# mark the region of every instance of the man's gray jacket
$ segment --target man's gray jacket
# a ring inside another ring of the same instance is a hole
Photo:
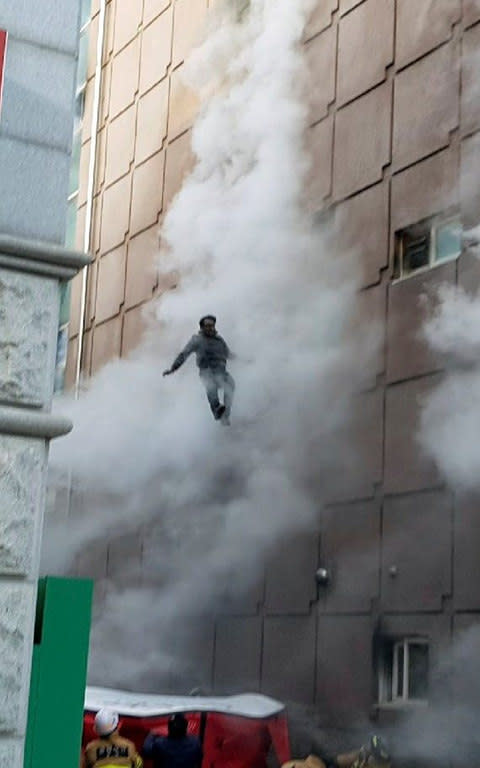
[[[227,360],[234,357],[228,346],[224,340],[220,335],[208,336],[200,332],[192,337],[188,343],[173,362],[171,370],[175,371],[183,364],[190,354],[195,353],[197,366],[201,370],[209,369],[216,370],[225,370]]]

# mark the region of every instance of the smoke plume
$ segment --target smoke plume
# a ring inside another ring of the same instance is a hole
[[[176,289],[163,294],[154,306],[145,342],[130,359],[113,362],[100,371],[78,402],[63,401],[76,426],[71,436],[55,446],[51,461],[55,472],[73,472],[75,494],[85,499],[81,509],[62,520],[52,518],[45,539],[45,568],[60,570],[70,567],[75,557],[104,544],[116,535],[143,536],[142,567],[126,558],[122,565],[123,585],[112,585],[93,628],[90,679],[99,684],[157,688],[186,655],[173,626],[176,618],[205,613],[247,591],[258,576],[264,557],[279,538],[315,525],[320,504],[329,494],[332,469],[358,460],[354,451],[340,453],[333,436],[348,423],[351,394],[363,385],[363,372],[375,348],[375,337],[359,327],[353,332],[357,278],[352,259],[330,251],[328,230],[319,228],[302,208],[309,159],[303,143],[307,116],[303,87],[305,76],[300,40],[314,0],[252,0],[246,3],[216,4],[205,42],[193,53],[186,75],[201,96],[202,108],[191,137],[197,164],[170,208],[161,231],[160,272],[180,275]],[[192,360],[173,376],[163,380],[161,373],[195,330],[199,316],[214,312],[218,328],[238,358],[229,367],[238,384],[230,428],[214,423]]]
[[[434,458],[443,475],[451,487],[465,491],[474,490],[479,487],[480,469],[480,456],[478,450],[478,438],[480,423],[480,302],[477,294],[467,294],[461,287],[444,286],[439,290],[437,307],[426,322],[423,331],[430,348],[442,355],[446,365],[446,370],[442,380],[425,401],[423,405],[419,437],[423,449]]]

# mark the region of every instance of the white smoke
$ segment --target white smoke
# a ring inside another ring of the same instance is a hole
[[[330,251],[328,233],[320,231],[302,209],[308,160],[304,145],[307,110],[303,95],[304,69],[300,39],[314,0],[252,0],[242,15],[234,2],[219,8],[205,43],[192,55],[187,74],[203,98],[203,107],[191,137],[197,164],[170,208],[162,230],[161,271],[179,271],[179,286],[159,299],[146,341],[133,357],[106,366],[77,403],[66,402],[76,427],[71,436],[56,445],[51,459],[55,469],[73,471],[76,483],[89,500],[80,514],[50,528],[45,539],[45,566],[60,568],[94,541],[111,539],[117,532],[136,534],[143,525],[153,532],[150,542],[157,568],[156,578],[110,596],[94,626],[90,676],[101,684],[155,685],[151,669],[164,670],[181,651],[178,644],[169,651],[159,645],[168,633],[169,622],[215,605],[224,596],[227,579],[237,595],[255,580],[265,554],[278,538],[314,524],[320,503],[328,496],[330,471],[348,472],[348,462],[358,460],[354,453],[338,455],[332,436],[348,422],[351,393],[361,385],[377,339],[361,328],[352,333],[357,278],[352,260]],[[163,380],[161,374],[192,333],[200,316],[212,312],[218,316],[218,327],[239,359],[230,366],[238,386],[230,428],[214,423],[192,360],[173,376]]]
[[[478,291],[478,271],[475,260],[480,257],[479,242],[480,228],[478,224],[478,162],[475,137],[467,137],[477,126],[479,90],[478,70],[480,58],[469,30],[464,34],[462,49],[462,132],[466,136],[461,147],[462,159],[458,190],[452,190],[451,198],[460,197],[463,227],[463,253],[461,257],[467,265],[463,282],[467,290],[458,285],[441,287],[434,308],[421,331],[424,340],[443,362],[445,369],[439,383],[423,401],[418,436],[419,443],[427,455],[433,458],[446,481],[454,490],[476,490],[480,484],[480,455],[478,451],[478,431],[480,424],[480,295]],[[458,4],[445,0],[444,7],[454,15],[458,12]],[[468,286],[468,276],[472,278]]]
[[[438,292],[438,304],[424,326],[424,335],[430,347],[442,355],[446,365],[446,371],[441,381],[423,403],[419,436],[422,447],[433,458],[451,487],[464,490],[476,489],[480,482],[480,453],[478,449],[478,439],[480,424],[480,303],[478,294],[467,294],[461,287],[443,286]]]
[[[439,302],[434,311],[427,320],[424,329],[424,335],[429,346],[447,360],[447,364],[475,365],[480,359],[480,303],[477,296],[467,294],[462,288],[449,285],[442,285],[437,292]]]

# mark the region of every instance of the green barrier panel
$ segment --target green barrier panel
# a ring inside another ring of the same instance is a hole
[[[92,581],[48,577],[39,581],[28,717],[25,751],[24,768],[78,768],[80,757],[91,613],[93,586]]]

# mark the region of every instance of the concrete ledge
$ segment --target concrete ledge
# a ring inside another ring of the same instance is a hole
[[[11,435],[49,439],[59,437],[67,434],[72,430],[73,426],[72,422],[66,418],[49,414],[16,408],[0,407],[0,433]]]
[[[17,270],[32,272],[38,272],[67,280],[92,261],[92,257],[88,254],[70,250],[57,245],[22,239],[0,234],[0,265]]]
[[[78,272],[78,268],[69,268],[51,264],[47,262],[37,261],[17,256],[11,256],[0,253],[0,267],[13,270],[17,272],[24,272],[54,278],[58,280],[71,280]]]

